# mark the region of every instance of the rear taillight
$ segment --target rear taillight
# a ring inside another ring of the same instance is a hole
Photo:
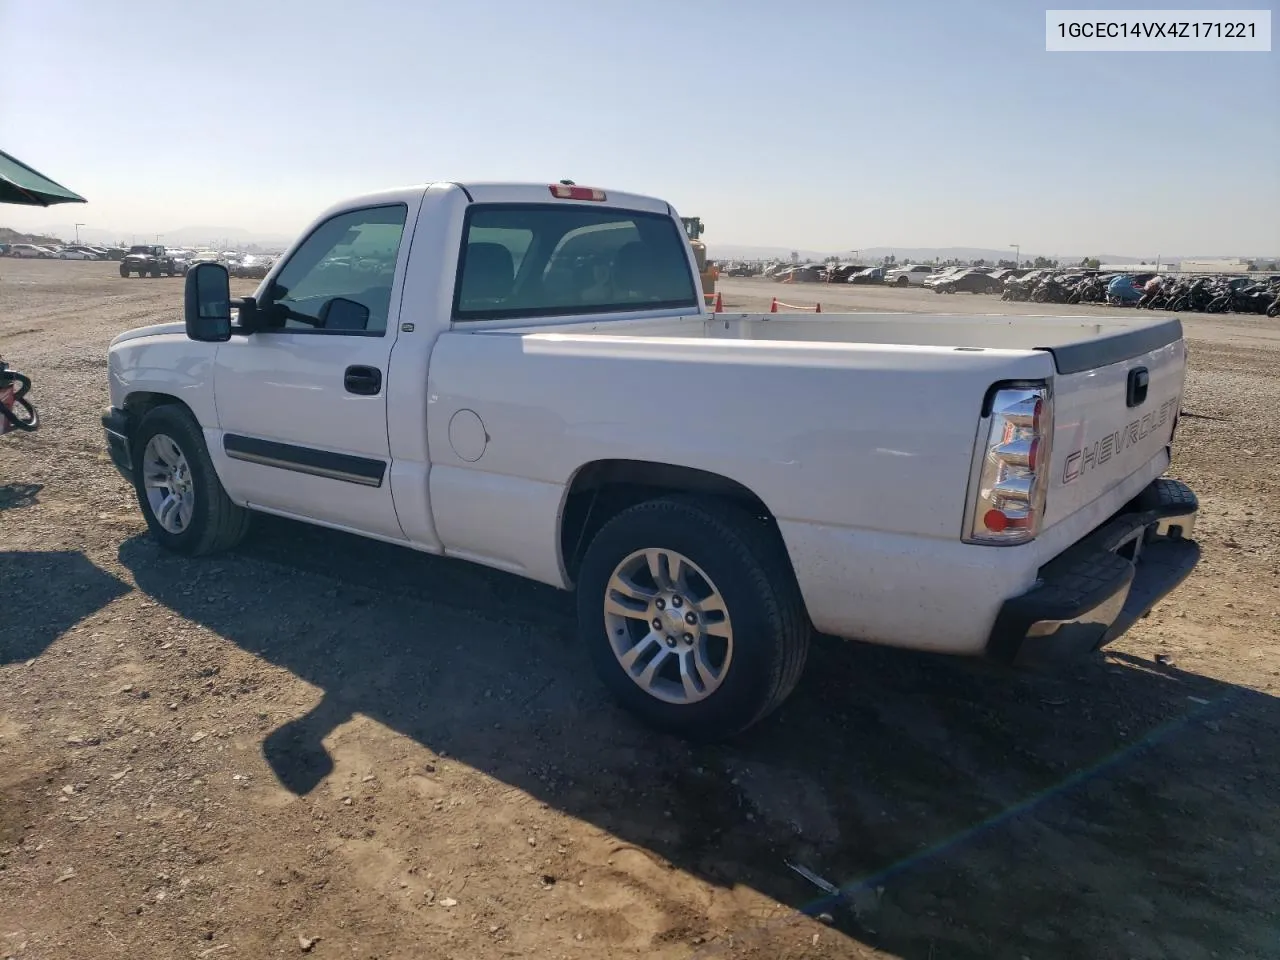
[[[1001,388],[996,391],[992,400],[986,435],[978,452],[981,462],[977,480],[977,491],[966,541],[987,544],[1015,544],[1032,540],[1038,533],[1043,514],[1048,483],[1052,426],[1052,401],[1047,385],[1038,384],[1024,387]]]

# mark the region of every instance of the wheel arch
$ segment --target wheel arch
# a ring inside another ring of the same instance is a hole
[[[585,463],[575,472],[567,486],[562,504],[559,528],[559,548],[566,579],[570,585],[576,581],[582,556],[595,533],[617,514],[641,502],[672,494],[692,494],[735,503],[775,529],[776,521],[771,510],[755,492],[741,483],[718,473],[681,465],[652,461],[620,459],[602,459]]]
[[[191,407],[174,395],[157,391],[138,390],[129,393],[124,400],[123,411],[128,419],[131,438],[133,432],[144,417],[152,410],[162,406],[171,405],[181,407],[199,423],[199,418]]]

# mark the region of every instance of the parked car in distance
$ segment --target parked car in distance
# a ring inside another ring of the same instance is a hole
[[[775,274],[772,279],[782,282],[819,282],[825,279],[825,270],[818,264],[802,264],[787,267]]]
[[[903,265],[905,266],[888,269],[883,279],[885,283],[899,286],[922,285],[927,277],[933,272],[933,268],[927,265]]]
[[[260,279],[266,276],[272,262],[270,258],[261,255],[247,254],[230,264],[229,267],[231,276],[239,278]]]
[[[194,252],[183,248],[167,248],[168,255],[173,259],[175,271],[177,275],[181,276],[185,275],[190,265]]]
[[[127,277],[135,272],[139,278],[146,277],[175,276],[178,271],[174,259],[163,245],[132,245],[120,264],[119,273],[120,277]]]
[[[879,283],[883,282],[886,270],[883,266],[876,266],[867,268],[851,275],[847,278],[847,283],[852,284],[866,284]]]
[[[937,269],[937,268],[923,280],[922,285],[928,288],[932,287],[942,280],[955,275],[969,268],[964,266],[952,265]]]
[[[580,640],[605,685],[623,705],[657,728],[704,740],[729,736],[763,719],[797,686],[813,629],[839,637],[1017,664],[1087,656],[1126,630],[1194,568],[1196,496],[1167,471],[1185,380],[1186,346],[1176,317],[714,314],[704,305],[696,260],[678,215],[660,199],[569,184],[438,183],[354,197],[329,207],[273,266],[252,296],[233,300],[226,266],[201,262],[185,278],[185,321],[123,332],[108,347],[106,447],[134,491],[151,536],[168,551],[195,556],[235,547],[257,510],[484,565],[576,592]],[[640,401],[656,392],[702,414],[677,420]],[[181,566],[173,575],[216,582],[218,569]],[[370,634],[363,643],[406,642]]]
[[[26,243],[15,243],[10,245],[8,256],[19,258],[48,259],[56,255],[46,247]]]
[[[952,274],[931,284],[934,292],[940,294],[952,294],[962,292],[977,294],[999,293],[1004,285],[981,268],[969,268]]]
[[[83,247],[69,246],[60,250],[57,255],[57,259],[70,260],[99,260],[99,255]]]

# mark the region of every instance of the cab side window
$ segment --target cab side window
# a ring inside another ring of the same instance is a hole
[[[261,309],[267,330],[380,336],[385,333],[389,316],[391,292],[407,214],[406,205],[396,204],[344,212],[323,223],[300,245],[273,280]]]

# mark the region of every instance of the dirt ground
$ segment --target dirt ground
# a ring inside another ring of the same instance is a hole
[[[1186,319],[1193,359],[1173,472],[1200,493],[1203,562],[1187,583],[1100,659],[1055,676],[1012,675],[977,665],[820,639],[799,690],[776,716],[731,745],[697,749],[643,730],[606,700],[572,638],[568,597],[497,573],[283,521],[263,520],[240,551],[194,562],[161,553],[148,538],[131,492],[106,461],[97,414],[107,401],[105,347],[119,330],[179,316],[181,280],[120,280],[113,264],[0,261],[0,352],[34,377],[44,428],[0,439],[0,958],[416,958],[999,958],[1276,958],[1280,953],[1280,323],[1240,318]],[[942,310],[931,292],[846,289],[822,298],[845,309]],[[814,300],[806,288],[730,281],[730,308],[758,309],[776,295]],[[1032,311],[990,297],[945,297],[949,311]],[[845,891],[832,898],[788,865],[801,865]]]

